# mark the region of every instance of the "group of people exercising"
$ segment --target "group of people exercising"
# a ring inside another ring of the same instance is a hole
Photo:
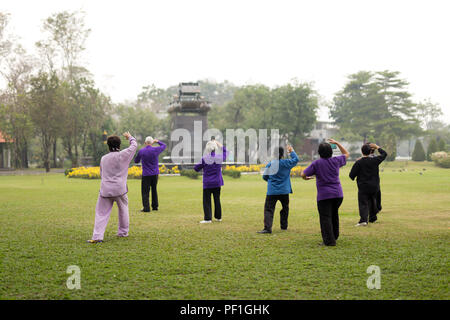
[[[128,148],[120,150],[121,141],[119,136],[111,136],[106,139],[110,152],[102,157],[100,164],[101,185],[96,207],[94,230],[92,238],[87,242],[92,243],[102,242],[114,201],[118,204],[119,217],[117,237],[127,237],[129,232],[128,191],[127,184],[128,168],[137,150],[137,140],[127,131],[123,136],[131,142]],[[339,208],[343,200],[343,192],[339,177],[339,169],[346,164],[349,153],[339,142],[330,139],[321,143],[318,148],[319,159],[312,162],[301,174],[304,180],[316,179],[317,195],[317,205],[323,242],[321,244],[334,247],[339,236]],[[360,219],[356,226],[366,226],[377,221],[377,214],[381,209],[379,166],[387,157],[387,153],[375,143],[365,143],[361,148],[362,157],[355,161],[349,175],[352,180],[356,179],[358,187],[358,202]],[[299,158],[291,146],[287,146],[286,150],[289,157],[285,157],[285,149],[279,146],[275,158],[266,165],[262,177],[267,183],[267,191],[264,208],[264,228],[257,233],[271,234],[276,203],[280,200],[282,207],[280,214],[280,228],[285,231],[288,227],[289,205],[289,195],[292,191],[290,176],[291,169],[297,165]],[[200,223],[204,224],[212,222],[212,210],[211,195],[214,199],[214,219],[219,222],[223,220],[220,199],[221,188],[224,184],[222,174],[222,164],[228,154],[226,147],[216,140],[211,140],[206,144],[205,153],[200,162],[193,167],[196,172],[203,171],[203,206],[204,218]],[[157,186],[159,171],[158,155],[167,147],[164,143],[151,137],[147,137],[143,148],[138,153],[134,160],[135,163],[142,162],[142,174],[141,191],[143,207],[141,212],[150,212],[149,192],[151,188],[152,198],[151,206],[153,211],[158,210]],[[333,145],[339,148],[341,155],[333,157]],[[380,154],[375,156],[375,150]],[[160,146],[153,146],[156,142]]]

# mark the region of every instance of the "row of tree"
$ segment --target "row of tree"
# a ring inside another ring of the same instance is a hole
[[[103,132],[118,133],[129,130],[142,142],[146,135],[152,135],[167,139],[170,135],[170,119],[165,112],[178,88],[177,84],[165,89],[152,85],[144,87],[135,101],[122,104],[113,104],[110,99],[96,87],[91,75],[81,62],[85,42],[91,30],[85,26],[83,12],[63,12],[48,17],[43,24],[44,38],[36,43],[37,56],[28,55],[15,38],[7,33],[9,15],[0,13],[0,72],[6,82],[5,88],[0,90],[0,131],[14,141],[12,145],[14,168],[26,168],[30,160],[39,162],[48,170],[52,167],[62,166],[64,159],[68,159],[72,167],[79,166],[81,157],[92,157],[96,165],[107,150],[102,139]],[[406,81],[400,78],[399,72],[386,71],[374,72],[362,71],[349,76],[346,84],[328,105],[331,117],[339,127],[337,139],[351,141],[372,141],[384,146],[390,155],[394,160],[397,140],[428,134],[437,137],[446,144],[450,144],[450,128],[438,120],[442,113],[440,107],[430,101],[414,103]],[[237,86],[227,81],[219,83],[209,80],[203,80],[199,82],[201,93],[213,104],[209,116],[209,126],[222,130],[229,128],[279,129],[281,136],[299,148],[317,120],[317,111],[322,100],[311,83],[293,81],[287,84],[273,88],[261,84]]]

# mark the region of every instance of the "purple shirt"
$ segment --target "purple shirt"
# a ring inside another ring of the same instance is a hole
[[[123,195],[128,191],[127,187],[128,167],[137,149],[137,143],[135,137],[130,137],[130,147],[127,148],[119,152],[111,152],[105,155],[101,158],[100,165],[101,184],[100,189],[100,195],[103,197],[115,197]]]
[[[311,176],[316,175],[317,201],[328,199],[337,198],[343,198],[343,192],[339,177],[339,168],[346,164],[346,159],[345,155],[340,155],[340,156],[328,158],[321,158],[312,162],[310,166],[309,166],[303,171],[306,176]]]
[[[221,168],[222,166],[222,162],[227,158],[227,152],[225,146],[223,146],[223,152],[220,154],[215,154],[214,150],[211,154],[202,157],[202,161],[194,166],[194,170],[198,172],[203,169],[203,187],[204,189],[220,187],[224,185]]]
[[[142,162],[142,176],[150,176],[159,174],[159,159],[158,161],[159,154],[165,150],[166,146],[164,143],[158,140],[159,147],[153,147],[149,145],[145,146],[144,148],[140,149],[134,161],[136,163]]]

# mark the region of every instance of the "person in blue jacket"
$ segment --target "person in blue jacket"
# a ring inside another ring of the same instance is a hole
[[[267,192],[264,209],[264,229],[257,232],[263,234],[272,233],[272,229],[274,213],[277,201],[280,201],[282,205],[282,209],[280,212],[280,226],[282,230],[286,230],[288,226],[289,204],[289,193],[292,193],[292,190],[290,178],[290,172],[293,167],[295,167],[299,160],[297,155],[291,146],[287,146],[287,151],[290,155],[290,159],[283,159],[284,153],[284,149],[279,147],[277,160],[273,160],[266,165],[263,175],[263,179],[267,182]]]

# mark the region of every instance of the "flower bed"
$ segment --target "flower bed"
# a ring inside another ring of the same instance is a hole
[[[96,179],[100,179],[100,167],[78,167],[76,168],[71,168],[70,170],[66,170],[66,175],[70,178]],[[133,179],[140,179],[142,176],[142,167],[138,166],[133,166],[128,169],[128,178]],[[169,169],[164,165],[159,166],[160,174],[179,174],[180,172],[177,165],[173,167]]]

